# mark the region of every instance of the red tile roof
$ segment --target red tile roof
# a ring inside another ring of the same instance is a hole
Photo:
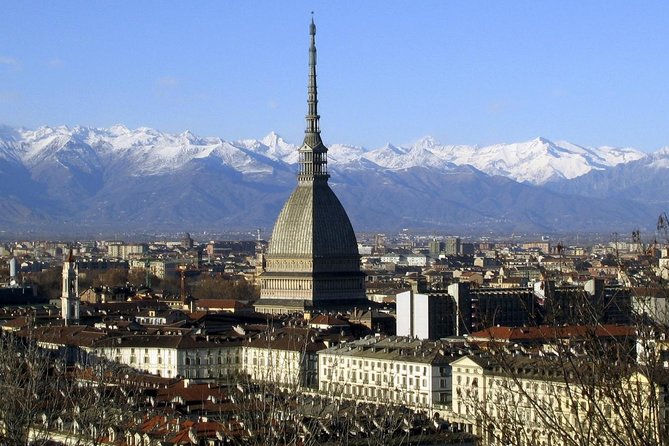
[[[526,327],[510,327],[502,326],[490,327],[483,330],[472,333],[469,337],[470,341],[479,342],[497,341],[512,342],[523,342],[553,339],[597,337],[626,337],[635,336],[636,333],[634,327],[629,326],[608,324],[608,325],[587,326],[583,325],[575,326],[548,326]]]
[[[195,306],[199,308],[214,309],[220,309],[226,311],[234,311],[246,309],[250,309],[249,306],[239,301],[232,299],[201,299],[196,302]]]
[[[348,322],[333,316],[329,315],[319,314],[310,321],[309,325],[313,326],[314,325],[340,326],[349,326]]]

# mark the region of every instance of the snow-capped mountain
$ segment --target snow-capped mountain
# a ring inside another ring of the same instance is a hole
[[[638,160],[646,157],[646,153],[630,148],[617,148],[605,146],[597,148],[581,146],[567,142],[553,142],[544,138],[538,138],[526,142],[507,144],[499,144],[481,147],[462,145],[442,145],[429,136],[407,146],[398,146],[391,144],[372,150],[366,150],[362,147],[334,144],[329,147],[329,158],[337,164],[346,165],[360,165],[362,158],[382,168],[399,170],[415,167],[427,167],[441,169],[451,169],[455,166],[470,165],[490,175],[500,175],[518,181],[539,185],[563,179],[571,179],[584,175],[593,170],[604,170],[617,165]],[[261,153],[290,164],[297,162],[296,146],[289,145],[274,134],[270,135],[249,148],[260,148],[264,145],[272,149]]]
[[[544,138],[538,138],[527,142],[508,144],[498,144],[479,148],[463,146],[442,146],[434,149],[441,156],[458,165],[469,164],[491,175],[500,175],[522,182],[541,184],[562,179],[573,179],[594,170],[603,170],[621,163],[633,161],[645,157],[644,153],[634,149],[605,147],[597,148],[585,147],[565,142],[553,142]]]
[[[577,193],[584,196],[611,200],[628,199],[652,204],[659,210],[666,211],[669,207],[669,198],[666,193],[669,188],[669,147],[661,149],[642,158],[625,163],[621,163],[609,169],[590,172],[571,181],[564,181],[548,185],[552,190],[562,193]]]
[[[143,127],[132,131],[121,124],[105,129],[78,127],[42,127],[36,130],[8,129],[0,133],[0,157],[20,159],[26,166],[35,166],[50,160],[72,163],[91,169],[98,168],[101,162],[128,161],[128,170],[137,175],[155,175],[175,170],[195,159],[212,158],[244,174],[270,173],[274,165],[270,160],[294,165],[297,161],[297,146],[289,143],[273,132],[259,140],[226,141],[216,137],[199,137],[188,131],[175,135]],[[370,161],[364,165],[396,170],[420,167],[451,169],[455,166],[470,165],[490,175],[500,175],[523,183],[542,184],[560,179],[573,179],[594,170],[601,170],[644,158],[647,154],[631,148],[585,147],[566,142],[552,142],[542,137],[526,142],[479,147],[462,145],[441,145],[429,136],[409,146],[398,146],[391,144],[371,150],[356,146],[333,144],[329,146],[329,158],[332,164],[345,165],[359,165],[362,159]]]
[[[298,148],[272,132],[263,138],[230,141],[215,137],[200,137],[188,131],[175,135],[144,127],[132,130],[120,124],[108,128],[68,127],[43,127],[33,130],[0,126],[0,191],[6,198],[0,205],[0,223],[62,222],[72,218],[84,224],[166,225],[227,224],[270,226],[294,185]],[[577,189],[574,185],[588,186],[587,178],[605,176],[631,166],[663,173],[669,166],[669,148],[650,155],[630,148],[590,147],[538,138],[527,142],[481,147],[442,145],[429,136],[409,145],[387,145],[375,149],[339,144],[327,144],[333,186],[357,225],[386,227],[405,226],[412,222],[423,226],[492,225],[510,227],[560,228],[565,224],[578,225],[625,224],[630,209],[636,209],[637,226],[655,211],[628,194],[629,203],[606,201],[607,196]]]

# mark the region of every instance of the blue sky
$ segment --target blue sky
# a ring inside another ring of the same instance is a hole
[[[189,130],[201,136],[219,136],[225,139],[259,138],[273,130],[294,144],[301,142],[306,106],[308,27],[311,9],[316,12],[320,111],[324,141],[378,147],[386,143],[407,144],[429,134],[447,144],[483,144],[524,141],[539,136],[587,145],[631,146],[648,152],[669,144],[669,6],[667,1],[402,1],[70,1],[1,1],[0,8],[0,123],[15,126],[65,125],[110,126],[119,122],[131,127],[148,126],[171,132]]]

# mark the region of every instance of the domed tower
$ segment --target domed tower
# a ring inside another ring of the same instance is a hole
[[[327,149],[321,140],[317,104],[315,25],[312,18],[310,26],[311,44],[309,50],[308,108],[304,141],[299,150],[299,170],[297,176],[298,184],[280,213],[275,225],[265,257],[265,266],[261,277],[261,299],[255,304],[256,311],[268,313],[287,313],[315,309],[344,309],[365,303],[364,276],[360,269],[360,258],[354,231],[345,210],[328,184]]]

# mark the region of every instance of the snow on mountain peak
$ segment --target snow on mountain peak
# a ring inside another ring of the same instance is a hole
[[[413,147],[418,147],[423,148],[430,149],[436,146],[440,146],[436,139],[431,136],[427,136],[423,137],[416,141],[412,146]]]
[[[282,137],[273,131],[272,131],[259,141],[261,142],[261,143],[269,147],[277,147],[283,143],[285,145],[285,141],[281,138]]]
[[[272,131],[260,140],[252,139],[227,142],[219,138],[201,138],[187,130],[179,134],[164,133],[149,127],[142,127],[132,130],[120,123],[105,129],[60,126],[54,127],[41,127],[35,130],[0,128],[0,142],[6,155],[19,159],[28,164],[41,163],[65,151],[71,156],[87,156],[120,166],[124,165],[136,174],[155,174],[180,168],[194,159],[212,158],[241,172],[269,172],[276,166],[267,160],[291,164],[297,163],[298,146],[289,143]],[[582,146],[563,141],[555,142],[543,137],[520,143],[498,144],[481,147],[462,145],[442,145],[429,135],[408,146],[396,146],[390,143],[371,151],[362,147],[333,143],[328,152],[332,163],[342,169],[386,169],[397,170],[419,167],[447,170],[454,166],[469,165],[490,175],[500,175],[522,182],[541,184],[559,179],[571,179],[595,170],[607,169],[618,164],[631,162],[649,156],[632,148],[601,147],[597,148]],[[669,157],[669,147],[660,150],[654,155],[658,162]]]
[[[127,134],[131,132],[131,130],[126,126],[122,124],[116,124],[106,129],[107,133],[118,136]]]
[[[669,156],[669,146],[666,146],[659,149],[655,152],[656,155],[663,156]]]

